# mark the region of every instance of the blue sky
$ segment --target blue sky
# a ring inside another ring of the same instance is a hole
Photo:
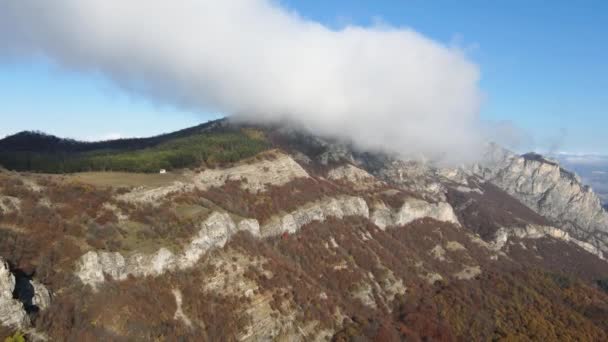
[[[608,2],[602,1],[464,1],[360,1],[282,0],[282,4],[306,17],[335,28],[351,24],[368,26],[379,21],[395,26],[409,27],[443,44],[456,44],[466,49],[470,59],[477,63],[481,71],[480,87],[485,96],[480,115],[482,119],[495,121],[508,120],[521,127],[532,138],[523,149],[556,150],[575,152],[608,154],[608,109]],[[144,136],[178,129],[218,117],[222,113],[205,113],[185,111],[171,106],[160,106],[142,97],[131,95],[114,86],[100,75],[80,74],[62,69],[42,60],[0,63],[0,136],[26,129],[36,129],[59,135],[83,139],[97,139],[119,136]]]

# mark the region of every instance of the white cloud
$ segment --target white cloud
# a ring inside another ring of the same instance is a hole
[[[428,157],[457,160],[476,155],[481,137],[477,112],[480,99],[478,68],[457,48],[440,44],[410,29],[393,27],[382,24],[372,27],[348,26],[339,30],[334,30],[287,10],[272,0],[185,0],[177,2],[168,0],[61,0],[49,1],[27,0],[3,0],[0,4],[0,55],[18,57],[41,54],[68,68],[86,71],[100,71],[125,89],[147,96],[156,101],[174,104],[201,111],[219,111],[237,118],[259,122],[286,121],[317,133],[347,139],[366,149],[383,149],[404,154],[423,154]]]
[[[486,140],[492,141],[512,150],[519,151],[527,148],[532,144],[533,140],[532,136],[521,127],[510,121],[483,121],[483,133]]]

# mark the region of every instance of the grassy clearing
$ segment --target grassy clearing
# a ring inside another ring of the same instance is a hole
[[[198,220],[202,222],[204,218],[208,216],[211,212],[211,210],[207,208],[198,205],[190,204],[184,204],[175,206],[175,211],[178,217],[185,219],[192,220]]]
[[[175,214],[178,222],[177,226],[169,225],[165,228],[168,230],[162,234],[158,234],[150,225],[130,220],[119,224],[121,232],[119,239],[120,245],[119,251],[128,253],[133,252],[148,253],[153,253],[162,247],[166,248],[175,253],[180,253],[198,231],[199,227],[199,223],[204,222],[211,212],[209,209],[198,205],[177,205],[170,210]],[[177,231],[179,225],[182,229],[185,222],[189,222],[193,226],[193,231],[186,233],[183,231]]]
[[[186,177],[180,173],[171,172],[164,174],[140,173],[116,172],[83,172],[68,175],[63,178],[66,181],[78,182],[93,185],[93,186],[118,188],[125,187],[129,188],[142,186],[149,187],[159,187],[171,185],[174,181],[186,181]]]
[[[148,254],[156,252],[159,248],[163,247],[177,253],[181,248],[180,242],[170,239],[165,239],[157,237],[151,237],[146,235],[148,228],[144,225],[138,222],[128,221],[121,224],[121,228],[126,234],[120,237],[120,241],[121,245],[118,251],[128,254],[134,252]]]

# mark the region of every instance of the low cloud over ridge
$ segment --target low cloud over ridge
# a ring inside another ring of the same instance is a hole
[[[202,111],[218,111],[237,118],[258,122],[286,121],[317,133],[349,140],[364,149],[380,149],[403,154],[460,161],[475,155],[481,141],[478,112],[480,98],[478,68],[457,48],[445,46],[409,29],[386,26],[362,27],[352,25],[336,31],[304,18],[273,1],[263,0],[185,0],[177,2],[168,0],[61,0],[49,1],[27,0],[5,0],[0,3],[0,54],[17,58],[43,55],[67,68],[83,71],[99,71],[125,89],[148,97],[152,100]]]

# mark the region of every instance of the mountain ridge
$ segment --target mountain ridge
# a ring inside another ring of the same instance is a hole
[[[246,138],[242,141],[224,141],[230,150],[257,141],[242,133],[244,129],[257,129],[256,134],[265,135],[275,145],[302,155],[316,155],[322,165],[334,162],[352,162],[383,178],[402,178],[405,169],[410,179],[422,184],[410,184],[412,192],[426,192],[422,187],[440,183],[433,167],[414,161],[398,170],[382,169],[385,165],[399,163],[397,158],[377,153],[356,152],[347,145],[329,141],[292,129],[279,126],[267,126],[235,124],[224,118],[177,131],[147,138],[121,139],[97,142],[80,142],[39,133],[23,132],[0,140],[0,164],[11,170],[11,162],[6,163],[6,152],[17,156],[25,154],[27,159],[30,153],[45,154],[55,157],[56,153],[77,154],[99,150],[106,151],[119,148],[109,155],[92,157],[102,160],[96,162],[92,159],[70,171],[113,170],[112,162],[104,162],[102,157],[111,160],[124,151],[129,151],[133,157],[128,163],[118,163],[117,170],[140,171],[138,154],[148,153],[149,149],[176,139],[226,132],[233,132]],[[464,174],[474,175],[491,182],[515,197],[536,212],[553,220],[560,226],[566,226],[566,231],[580,239],[588,241],[604,252],[608,251],[608,213],[598,197],[593,192],[575,173],[565,169],[556,161],[534,152],[518,155],[490,142],[481,161],[463,169]],[[190,155],[182,156],[171,156],[174,163],[156,160],[142,170],[150,172],[178,167],[194,167],[208,159]],[[255,149],[224,159],[227,161],[241,159],[269,148],[259,144]],[[46,170],[24,168],[33,164],[29,159],[15,169],[23,171],[44,171]],[[569,190],[559,192],[553,189],[553,184],[563,184],[560,188]],[[70,166],[51,168],[56,172],[62,172]],[[538,174],[551,175],[549,181],[541,179]],[[567,202],[559,201],[563,196],[569,196]],[[537,189],[544,180],[544,190]],[[53,142],[51,147],[43,146],[49,141]],[[194,140],[192,144],[206,144]],[[580,203],[574,210],[572,203]],[[219,151],[220,160],[224,152]],[[68,158],[64,165],[70,165]],[[558,205],[562,209],[552,209]]]
[[[39,131],[23,131],[7,136],[0,140],[0,150],[7,150],[37,152],[80,152],[97,149],[139,149],[153,146],[174,138],[182,137],[198,133],[212,128],[220,123],[224,119],[220,119],[207,122],[175,131],[148,137],[136,138],[125,138],[94,141],[84,141],[75,139],[65,138]],[[50,143],[51,146],[42,146]],[[50,151],[47,149],[51,147]]]
[[[549,161],[537,155],[527,155],[519,156],[496,145],[490,145],[490,150],[486,154],[483,162],[475,166],[472,172],[493,183],[521,201],[536,212],[553,221],[572,235],[580,239],[591,243],[604,252],[608,251],[608,213],[603,206],[600,199],[589,186],[582,184],[582,180],[574,173],[566,170],[554,161]]]
[[[79,174],[46,174],[0,171],[0,259],[8,261],[6,291],[13,292],[16,286],[10,280],[26,275],[37,285],[30,297],[50,299],[46,306],[35,313],[23,298],[0,301],[0,336],[16,330],[26,331],[32,340],[42,335],[54,340],[74,339],[147,340],[160,339],[256,341],[282,338],[295,341],[321,340],[482,340],[508,338],[582,339],[603,340],[607,338],[608,293],[603,288],[608,279],[608,264],[599,249],[567,231],[557,220],[537,212],[531,202],[508,193],[510,182],[495,180],[498,175],[535,183],[536,175],[519,174],[506,166],[523,158],[501,149],[490,150],[497,162],[465,168],[440,168],[428,162],[403,160],[391,154],[359,152],[348,145],[288,128],[218,123],[263,142],[264,149],[231,162],[211,164],[206,161],[191,169],[173,169],[165,174],[98,172]],[[551,171],[557,182],[577,183],[551,164],[530,156],[521,163]],[[5,312],[18,312],[23,319],[16,322]]]
[[[164,169],[172,169],[189,167],[193,168],[203,164],[228,163],[256,154],[267,148],[261,139],[256,138],[251,132],[244,131],[227,124],[225,120],[216,120],[207,123],[177,131],[147,138],[120,139],[96,142],[85,142],[62,138],[35,132],[23,132],[0,140],[0,165],[12,170],[48,173],[68,173],[88,171],[119,171],[152,173]]]

